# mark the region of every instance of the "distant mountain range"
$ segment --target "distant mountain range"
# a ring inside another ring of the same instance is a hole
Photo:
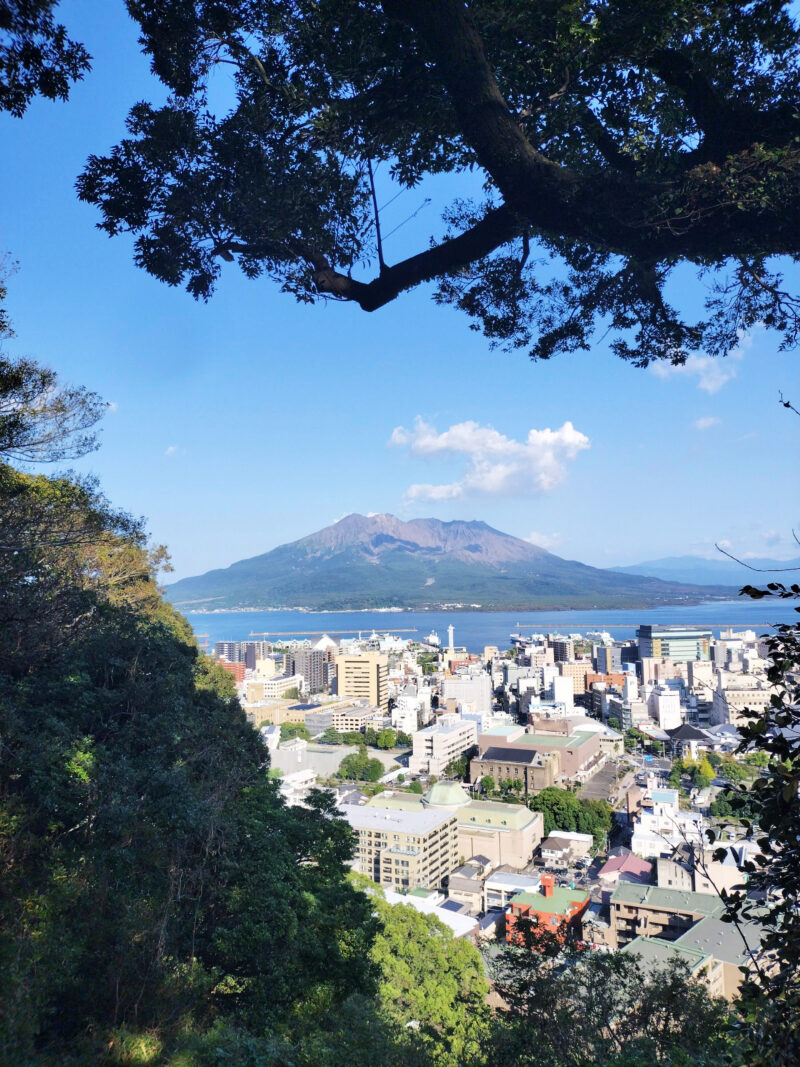
[[[297,541],[200,576],[183,579],[167,587],[167,598],[183,611],[303,607],[314,610],[374,609],[395,606],[410,609],[435,608],[458,604],[486,609],[533,609],[639,607],[696,602],[725,596],[725,590],[604,570],[560,558],[531,543],[493,529],[484,522],[417,519],[406,522],[387,514],[364,516],[353,513],[333,525]]]
[[[754,571],[743,565],[722,557],[718,559],[707,559],[691,556],[680,556],[648,561],[636,565],[609,568],[616,573],[654,577],[665,581],[704,585],[726,586],[738,589],[747,584],[758,586],[773,581],[791,584],[800,580],[800,558],[781,561],[767,558],[752,558],[745,561]],[[794,568],[793,574],[785,568]]]

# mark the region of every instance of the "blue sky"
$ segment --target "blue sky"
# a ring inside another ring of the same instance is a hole
[[[209,305],[198,304],[181,289],[169,289],[133,266],[128,239],[109,239],[94,228],[98,212],[76,200],[74,182],[90,152],[103,153],[121,137],[130,104],[163,95],[138,51],[135,28],[116,1],[72,0],[61,6],[61,17],[94,56],[94,68],[65,105],[36,101],[22,121],[0,116],[4,163],[0,172],[3,249],[20,263],[10,284],[9,305],[17,336],[8,349],[41,359],[69,381],[96,390],[114,406],[102,424],[102,449],[79,464],[98,474],[113,502],[147,518],[154,540],[169,545],[177,578],[233,562],[309,533],[352,511],[476,519],[547,546],[561,555],[602,566],[688,553],[712,555],[714,541],[727,541],[738,554],[794,555],[791,527],[798,528],[800,419],[778,407],[778,392],[800,400],[795,353],[779,354],[774,337],[757,332],[724,362],[697,357],[684,370],[637,370],[614,358],[601,343],[591,352],[533,365],[524,353],[494,352],[458,312],[434,306],[422,288],[370,316],[349,305],[299,306],[265,280],[249,282],[230,266]],[[385,212],[386,231],[426,204],[386,245],[389,260],[423,245],[454,185],[441,180],[403,195]],[[679,303],[695,299],[698,283],[688,275],[676,285]]]

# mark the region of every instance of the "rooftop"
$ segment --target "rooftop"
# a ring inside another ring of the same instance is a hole
[[[535,892],[539,889],[541,882],[540,876],[522,874],[517,872],[497,870],[491,873],[484,882],[487,889],[501,889],[516,888],[523,892]]]
[[[434,784],[424,795],[425,802],[431,807],[459,807],[469,804],[470,798],[462,786],[456,782],[441,781]]]
[[[541,892],[528,892],[524,891],[515,895],[511,900],[511,904],[529,905],[535,911],[548,914],[566,915],[572,906],[589,901],[589,894],[584,890],[575,890],[559,887],[554,887],[551,896],[545,897]]]
[[[692,740],[707,741],[709,735],[688,723],[683,723],[679,726],[665,731],[673,741]]]
[[[724,910],[724,905],[716,895],[699,893],[651,885],[642,885],[630,882],[620,882],[611,896],[611,904],[620,903],[637,905],[678,912],[689,912],[704,916],[719,916]]]
[[[374,808],[379,808],[410,811],[422,811],[426,809],[420,795],[384,790],[367,801],[367,806]]]
[[[522,731],[523,728],[517,724],[510,723],[508,724],[499,724],[481,732],[481,737],[492,736],[507,736]]]
[[[531,765],[539,765],[542,760],[541,754],[532,749],[489,747],[480,755],[479,759],[484,760]]]
[[[473,801],[461,808],[458,813],[458,821],[460,826],[482,826],[494,829],[520,829],[529,825],[542,815],[532,811],[523,805],[509,804],[497,801]]]
[[[532,746],[567,747],[578,747],[595,737],[595,731],[576,731],[569,735],[544,732],[536,733],[526,733],[515,739],[518,743]]]
[[[638,937],[620,950],[624,954],[635,955],[639,956],[646,970],[665,965],[672,959],[677,957],[685,961],[692,972],[703,966],[709,958],[710,953],[701,951],[685,946],[679,942],[670,942],[657,938]]]
[[[416,732],[416,736],[428,736],[439,735],[463,731],[466,729],[475,729],[475,724],[474,720],[464,720],[460,718],[456,721],[451,723],[437,723]]]
[[[355,830],[366,830],[409,833],[423,835],[432,831],[453,817],[451,812],[425,809],[420,806],[419,810],[395,810],[368,805],[360,806],[346,804],[341,806],[340,813]]]
[[[646,876],[652,871],[652,864],[631,853],[627,855],[611,856],[598,872],[598,878],[617,872]]]
[[[747,960],[748,956],[743,943],[741,933],[743,933],[751,949],[757,951],[760,945],[763,929],[759,923],[753,921],[745,922],[741,925],[741,932],[731,923],[724,922],[720,917],[709,916],[702,919],[682,935],[676,943],[688,950],[692,949],[710,954],[715,958],[724,962],[740,965]]]
[[[388,904],[395,905],[402,905],[410,907],[423,914],[433,915],[450,928],[455,937],[463,937],[471,934],[477,925],[477,919],[459,912],[455,912],[435,903],[436,898],[425,895],[410,894],[402,895],[391,890],[387,890],[383,893]]]

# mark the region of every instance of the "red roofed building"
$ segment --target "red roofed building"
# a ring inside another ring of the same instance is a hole
[[[650,884],[652,877],[653,865],[632,853],[611,856],[598,873],[598,878],[602,892],[610,894],[620,882],[631,882],[639,884]]]
[[[506,940],[510,943],[528,943],[528,929],[533,948],[539,933],[544,936],[551,935],[563,944],[569,933],[580,939],[582,935],[581,919],[589,905],[590,899],[588,892],[584,890],[555,887],[555,876],[546,872],[541,878],[541,889],[538,893],[522,892],[513,897],[506,912]],[[527,928],[527,922],[531,922],[531,926]]]

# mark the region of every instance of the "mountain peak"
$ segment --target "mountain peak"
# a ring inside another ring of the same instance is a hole
[[[168,587],[169,598],[178,605],[220,608],[301,606],[330,609],[400,606],[409,608],[432,607],[455,603],[496,608],[607,606],[645,606],[649,604],[683,602],[709,591],[643,577],[619,574],[562,559],[533,544],[500,531],[479,520],[402,519],[387,513],[368,514],[350,513],[329,526],[292,543],[203,576],[185,579]]]

